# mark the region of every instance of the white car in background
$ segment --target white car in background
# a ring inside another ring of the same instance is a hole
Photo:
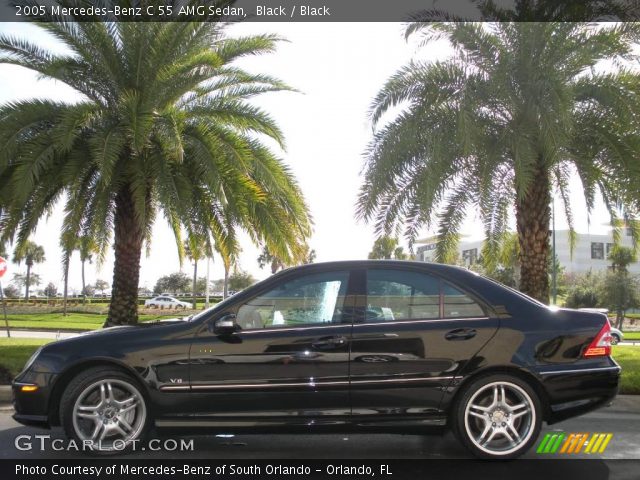
[[[615,345],[619,343],[623,340],[623,333],[618,329],[614,327],[612,323],[610,318],[608,317],[609,324],[610,326],[610,330],[611,344]],[[608,316],[608,309],[602,308],[581,308],[578,310],[585,311],[589,311],[598,313],[602,313]]]
[[[179,300],[170,296],[162,295],[145,301],[145,307],[150,308],[175,308],[173,309],[181,308],[185,309],[191,307],[191,304]]]

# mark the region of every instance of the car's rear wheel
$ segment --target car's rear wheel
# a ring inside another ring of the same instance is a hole
[[[617,345],[621,340],[619,336],[617,334],[613,333],[611,335],[611,339],[610,341],[611,345]]]
[[[89,445],[93,452],[101,454],[114,454],[129,449],[135,441],[143,439],[150,423],[148,417],[146,401],[137,383],[127,374],[115,368],[107,367],[97,367],[89,369],[75,377],[69,384],[63,393],[60,410],[62,424],[68,437],[77,441],[81,445]]]
[[[537,439],[541,426],[541,407],[540,401],[534,390],[524,381],[514,376],[501,374],[482,377],[474,381],[464,389],[454,408],[453,427],[457,437],[474,455],[481,458],[504,459],[515,458],[526,452]]]

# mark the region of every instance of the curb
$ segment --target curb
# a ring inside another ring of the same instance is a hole
[[[2,408],[7,403],[10,407],[12,395],[12,389],[10,385],[0,385],[0,408]]]
[[[92,331],[93,330],[81,329],[72,329],[54,328],[40,327],[36,328],[20,327],[10,327],[10,331],[31,332],[44,332],[51,333],[49,332],[70,333],[80,333]],[[0,328],[0,333],[6,334],[7,330],[5,326]]]

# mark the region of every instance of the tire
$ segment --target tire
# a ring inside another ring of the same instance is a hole
[[[540,399],[528,383],[515,376],[504,374],[496,374],[478,378],[465,387],[452,409],[452,427],[457,438],[474,456],[485,459],[512,459],[521,456],[532,446],[539,436],[542,420],[542,411]]]
[[[613,333],[615,334],[611,334],[611,345],[616,345],[621,341],[620,337],[617,334]]]
[[[60,416],[62,425],[67,436],[75,441],[79,446],[88,441],[91,446],[86,452],[101,455],[109,455],[121,453],[130,449],[135,441],[144,439],[151,423],[148,412],[147,403],[141,387],[131,376],[116,368],[104,366],[87,369],[73,378],[64,391],[60,403]]]

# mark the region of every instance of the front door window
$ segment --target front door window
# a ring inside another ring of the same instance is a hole
[[[237,315],[237,322],[243,330],[250,329],[290,327],[309,325],[318,325],[336,323],[341,323],[348,280],[348,272],[330,272],[309,275],[286,282],[250,300],[239,307]]]

